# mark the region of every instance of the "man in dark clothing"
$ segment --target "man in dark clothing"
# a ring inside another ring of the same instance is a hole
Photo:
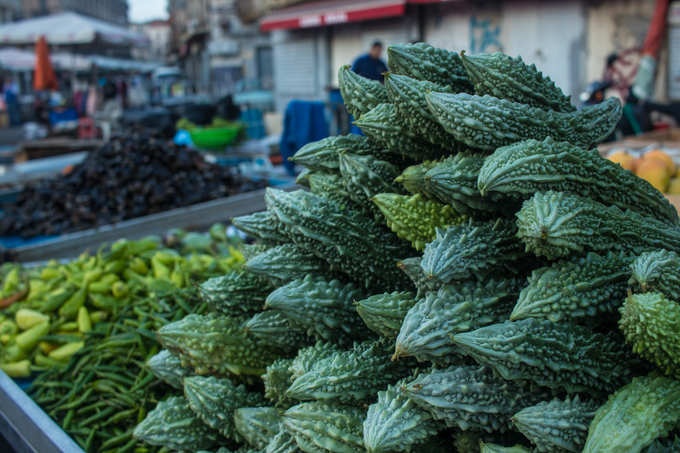
[[[383,73],[387,71],[387,67],[385,63],[381,58],[383,47],[382,43],[379,41],[375,41],[372,45],[368,53],[357,58],[354,62],[351,69],[356,73],[371,80],[376,80],[382,83],[384,78]]]

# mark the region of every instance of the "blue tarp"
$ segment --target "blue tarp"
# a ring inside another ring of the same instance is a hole
[[[294,175],[294,164],[287,159],[294,155],[297,150],[306,144],[329,136],[329,128],[325,114],[325,103],[316,101],[307,101],[293,100],[288,105],[285,112],[283,130],[280,143],[280,152],[283,158],[283,164],[290,175]]]

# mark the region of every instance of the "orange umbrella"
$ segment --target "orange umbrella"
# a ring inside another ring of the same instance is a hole
[[[49,51],[47,42],[44,35],[39,37],[35,47],[36,59],[36,63],[34,75],[34,89],[38,91],[45,90],[57,90],[57,81],[49,56]]]

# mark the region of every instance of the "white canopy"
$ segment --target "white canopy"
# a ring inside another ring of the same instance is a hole
[[[48,44],[53,45],[84,44],[93,42],[98,38],[109,43],[123,45],[148,45],[149,41],[144,35],[110,23],[71,12],[64,12],[0,25],[0,44],[26,44],[35,43],[41,35],[45,35]]]
[[[160,63],[146,62],[133,60],[112,58],[100,56],[80,55],[63,52],[57,52],[50,55],[50,59],[55,69],[82,71],[90,70],[93,64],[103,69],[118,70],[127,70],[143,72],[149,72],[160,66]],[[33,70],[35,66],[35,53],[30,51],[14,48],[0,48],[0,67],[16,71],[20,71]]]

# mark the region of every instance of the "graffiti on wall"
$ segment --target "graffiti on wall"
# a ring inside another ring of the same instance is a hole
[[[489,18],[484,18],[480,19],[475,15],[471,15],[469,24],[470,36],[469,48],[472,53],[485,53],[498,51],[502,51],[503,47],[500,41],[501,28],[497,21]]]

